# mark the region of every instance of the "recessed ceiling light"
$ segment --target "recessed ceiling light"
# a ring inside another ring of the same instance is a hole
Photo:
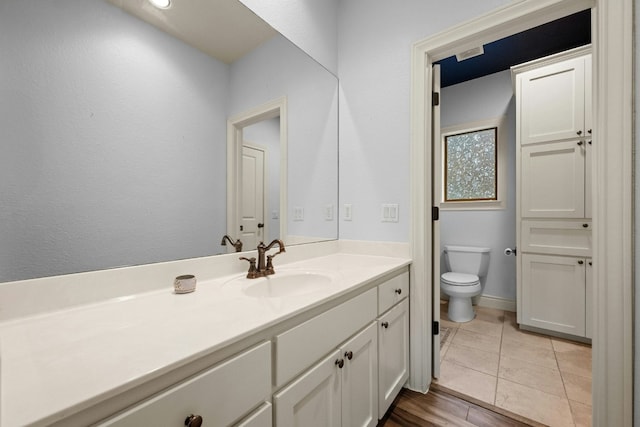
[[[149,0],[151,4],[152,4],[156,7],[161,9],[165,9],[169,8],[170,4],[170,0]]]

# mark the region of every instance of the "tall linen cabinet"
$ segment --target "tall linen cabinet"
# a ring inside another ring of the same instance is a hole
[[[591,63],[590,45],[512,67],[512,77],[515,87],[516,107],[517,245],[519,249],[517,273],[517,321],[524,329],[543,330],[583,338],[591,338],[592,286],[591,159],[593,141]]]

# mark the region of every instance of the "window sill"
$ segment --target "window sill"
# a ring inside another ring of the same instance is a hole
[[[506,201],[475,201],[473,202],[440,202],[440,211],[451,211],[474,210],[506,210]]]

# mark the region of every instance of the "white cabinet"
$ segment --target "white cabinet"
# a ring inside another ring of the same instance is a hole
[[[280,427],[333,426],[348,426],[371,427],[377,425],[377,342],[376,323],[372,324],[358,334],[274,396],[276,419],[276,425]]]
[[[379,318],[378,322],[379,328],[378,351],[379,392],[379,418],[383,416],[408,378],[409,374],[409,306],[408,299],[405,299]]]
[[[593,284],[593,263],[592,259],[586,259],[586,266],[585,289],[586,294],[585,295],[585,337],[592,339],[593,334],[593,291],[594,293]]]
[[[591,62],[590,47],[586,46],[518,66],[512,68],[516,92],[517,152],[517,245],[522,255],[518,257],[517,297],[518,321],[521,325],[582,337],[591,337],[591,284],[591,268],[587,268],[587,260],[592,255],[591,208],[592,117]]]
[[[522,318],[524,324],[531,326],[577,336],[584,336],[586,325],[586,260],[581,258],[531,254],[522,254],[522,287],[523,291]]]
[[[590,70],[590,57],[581,56],[537,68],[518,75],[518,87],[519,92],[518,103],[520,111],[520,140],[522,145],[580,137],[586,136],[591,128],[590,94],[590,73],[585,73],[588,66]]]
[[[341,347],[344,366],[341,371],[342,387],[342,426],[375,427],[378,419],[378,344],[377,323],[372,324]]]
[[[548,142],[543,144],[523,146],[521,150],[520,185],[521,215],[524,218],[585,218],[585,159],[588,148],[584,141],[573,141]]]
[[[275,416],[275,424],[279,427],[341,427],[341,392],[340,373],[337,364],[341,354],[340,349],[335,351],[297,379],[290,385],[274,396]]]
[[[227,426],[236,422],[269,399],[271,390],[271,343],[266,342],[211,368],[203,373],[151,398],[119,415],[99,424],[99,426],[120,427],[135,427],[142,426],[167,427],[184,426],[186,418],[193,414],[201,417],[205,426]],[[267,427],[272,424],[247,424]]]

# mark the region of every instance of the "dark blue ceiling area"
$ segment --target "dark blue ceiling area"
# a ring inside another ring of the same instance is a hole
[[[484,45],[484,54],[458,62],[455,56],[449,57],[437,62],[441,67],[441,83],[442,87],[453,85],[508,69],[512,66],[546,56],[591,43],[591,21],[590,10],[586,10],[488,44]]]

